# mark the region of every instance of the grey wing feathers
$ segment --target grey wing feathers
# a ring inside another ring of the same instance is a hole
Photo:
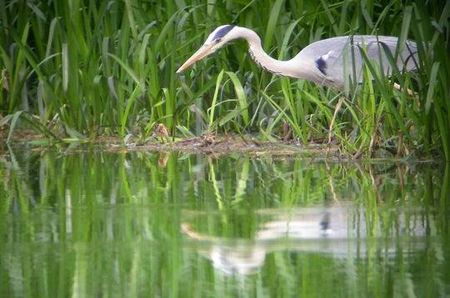
[[[410,71],[418,68],[417,47],[414,42],[408,41],[399,48],[397,54],[398,39],[394,37],[380,37],[367,43],[365,50],[366,50],[368,57],[378,63],[385,74],[391,74],[393,65],[392,66],[387,55],[391,55],[393,59],[397,58],[395,62],[396,66],[399,71]]]
[[[404,45],[400,45],[399,53],[397,54],[398,39],[396,37],[376,36],[357,35],[355,36],[348,36],[338,37],[322,40],[311,44],[298,54],[298,58],[304,60],[304,59],[313,60],[316,71],[316,81],[326,85],[333,86],[341,89],[349,83],[360,83],[362,80],[362,73],[364,62],[362,51],[366,53],[368,58],[376,64],[385,75],[390,75],[394,67],[401,71],[409,71],[417,69],[418,63],[417,47],[415,43],[411,41],[407,41]],[[396,59],[396,66],[390,64],[390,56]]]

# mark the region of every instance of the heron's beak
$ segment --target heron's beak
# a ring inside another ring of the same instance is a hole
[[[180,73],[191,66],[191,65],[207,56],[213,52],[213,44],[209,45],[204,45],[199,49],[176,71],[176,73]]]

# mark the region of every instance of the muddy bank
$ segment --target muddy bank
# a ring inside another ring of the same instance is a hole
[[[179,151],[189,153],[219,154],[240,153],[246,153],[258,155],[262,154],[283,155],[309,154],[314,155],[329,155],[334,158],[338,152],[337,146],[331,146],[324,144],[309,144],[305,145],[295,141],[278,141],[276,142],[262,141],[250,136],[227,136],[203,135],[203,136],[184,139],[175,141],[167,140],[147,142],[142,144],[136,143],[130,143],[126,145],[112,144],[108,146],[110,150],[119,149],[158,151]]]

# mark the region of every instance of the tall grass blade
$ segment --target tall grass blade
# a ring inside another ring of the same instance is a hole
[[[223,71],[221,71],[218,75],[216,81],[216,85],[212,101],[211,106],[209,109],[209,122],[208,126],[211,130],[214,120],[214,117],[218,99],[220,86],[225,72]]]

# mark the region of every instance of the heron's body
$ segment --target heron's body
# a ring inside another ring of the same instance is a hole
[[[414,41],[406,41],[404,45],[399,45],[397,37],[365,35],[343,36],[317,41],[307,46],[292,59],[284,61],[276,60],[263,51],[260,37],[253,31],[247,28],[230,25],[225,25],[217,28],[208,38],[203,46],[190,58],[180,68],[177,72],[181,72],[192,64],[212,53],[229,41],[240,38],[246,39],[249,45],[249,51],[254,61],[268,71],[277,74],[310,81],[323,85],[343,90],[347,84],[354,82],[360,83],[363,78],[362,72],[364,63],[363,50],[371,62],[374,62],[385,75],[390,75],[394,69],[388,56],[396,57],[395,63],[398,70],[403,71],[409,71],[417,69],[418,65],[417,47]],[[388,50],[391,54],[386,54]]]
[[[365,51],[367,56],[370,60],[378,65],[385,75],[390,75],[392,72],[392,67],[386,54],[382,44],[391,51],[392,56],[395,57],[395,51],[398,41],[397,37],[382,36],[357,35],[353,36],[343,36],[331,38],[315,42],[305,48],[289,62],[293,64],[300,63],[300,61],[306,61],[310,70],[304,78],[319,84],[342,89],[348,81],[361,82],[363,77],[362,71],[364,63],[364,59],[361,51]],[[417,49],[415,42],[407,41],[405,45],[404,51],[401,51],[396,60],[396,67],[401,71],[410,71],[416,69],[418,64]]]

